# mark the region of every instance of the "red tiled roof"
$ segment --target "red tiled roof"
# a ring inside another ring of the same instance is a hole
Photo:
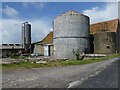
[[[53,31],[50,32],[50,33],[46,35],[46,36],[41,42],[41,44],[49,44],[53,43]]]
[[[97,31],[104,30],[108,32],[117,32],[118,24],[118,19],[113,19],[115,20],[106,21],[93,24],[90,25],[90,32],[91,34],[95,34]]]

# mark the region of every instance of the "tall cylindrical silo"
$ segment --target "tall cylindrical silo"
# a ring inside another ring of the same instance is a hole
[[[90,32],[89,27],[90,29],[89,21],[89,17],[86,16],[75,11],[71,10],[72,11],[67,11],[69,12],[64,13],[56,18],[55,19],[53,23],[53,27],[54,33],[53,37],[54,51],[54,58],[59,59],[65,59],[63,58],[74,59],[75,57],[74,53],[73,55],[73,50],[77,51],[79,48],[80,52],[85,52],[86,50],[87,54],[90,50],[90,44],[89,46],[90,42],[89,38],[90,36]]]
[[[116,38],[117,48],[117,52],[120,53],[120,12],[118,12],[118,29],[116,33]],[[120,11],[120,2],[118,2],[118,11]]]
[[[23,23],[22,28],[22,41],[23,47],[25,50],[29,50],[31,45],[31,26],[28,22],[24,22],[26,23]]]
[[[25,35],[24,24],[22,24],[22,46],[24,49],[25,45]]]
[[[101,54],[107,54],[116,53],[116,37],[115,32],[109,32],[103,31],[99,31],[95,34],[94,35],[94,53]]]

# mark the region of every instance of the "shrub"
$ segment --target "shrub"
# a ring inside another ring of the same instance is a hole
[[[80,55],[80,50],[78,49],[75,51],[73,48],[73,53],[76,57],[77,60],[80,60],[80,57],[79,59]]]

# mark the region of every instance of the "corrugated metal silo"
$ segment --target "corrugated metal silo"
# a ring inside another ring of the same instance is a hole
[[[89,26],[90,28],[89,21],[89,17],[86,16],[75,11],[71,10],[72,11],[69,11],[65,13],[64,13],[56,18],[55,19],[53,23],[53,27],[54,33],[53,37],[54,51],[54,58],[61,59],[67,58],[70,59],[74,59],[75,57],[74,53],[73,55],[73,50],[77,50],[80,49],[80,52],[86,52],[84,51],[88,52],[90,51],[90,47],[89,42],[90,44],[89,40],[90,34]]]
[[[116,51],[116,37],[115,32],[110,32],[102,31],[98,31],[94,36],[94,53],[101,54],[109,54],[117,52]]]
[[[25,35],[24,24],[22,24],[22,46],[24,49],[25,45]]]
[[[24,22],[26,23],[23,23],[22,28],[22,40],[23,48],[25,48],[25,50],[29,50],[31,45],[31,26],[28,22]]]
[[[120,2],[118,2],[118,9],[119,13],[118,11],[118,17],[119,21],[118,22],[118,26],[117,35],[115,36],[117,36],[116,40],[117,44],[117,52],[119,52],[120,54]]]

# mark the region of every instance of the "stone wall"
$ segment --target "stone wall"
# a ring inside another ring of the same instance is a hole
[[[101,32],[97,32],[94,36],[94,53],[99,54],[107,54],[116,53],[116,36],[114,32],[110,32],[102,31]]]

